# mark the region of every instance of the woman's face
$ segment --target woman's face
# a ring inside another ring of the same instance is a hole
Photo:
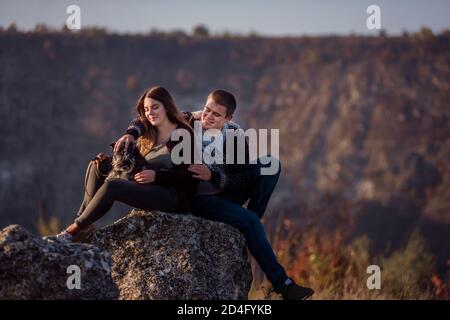
[[[146,97],[144,100],[144,108],[145,116],[150,123],[154,126],[157,127],[166,121],[168,121],[167,114],[167,112],[163,104],[157,100],[150,98]]]

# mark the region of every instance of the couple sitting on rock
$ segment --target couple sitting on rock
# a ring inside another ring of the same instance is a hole
[[[188,130],[194,146],[194,121],[200,121],[202,130],[217,129],[216,132],[222,132],[226,129],[238,129],[237,125],[230,121],[236,108],[236,100],[232,94],[224,90],[216,90],[209,94],[204,109],[200,112],[181,112],[177,107],[170,93],[162,87],[153,87],[144,93],[139,99],[136,106],[138,117],[131,123],[126,132],[114,145],[114,151],[127,150],[128,146],[136,141],[140,152],[145,158],[147,165],[143,170],[135,174],[132,181],[121,179],[104,179],[111,167],[111,158],[104,154],[100,154],[89,164],[86,174],[86,185],[84,199],[75,221],[56,237],[66,241],[76,241],[93,230],[93,223],[107,213],[116,200],[142,210],[159,210],[167,212],[190,212],[194,215],[210,220],[223,222],[236,228],[244,235],[248,249],[258,263],[273,286],[274,291],[282,294],[284,299],[307,299],[315,292],[311,289],[300,286],[287,276],[284,269],[277,260],[260,221],[280,174],[280,168],[274,175],[260,175],[261,161],[250,165],[247,155],[245,161],[226,161],[226,143],[223,141],[223,163],[195,164],[193,151],[190,163],[174,163],[171,154],[179,142],[171,138],[173,131],[177,129]],[[212,141],[210,136],[208,141],[202,141],[202,151]],[[247,208],[241,206],[250,198]],[[247,144],[244,152],[249,153]],[[236,158],[238,152],[233,152]]]

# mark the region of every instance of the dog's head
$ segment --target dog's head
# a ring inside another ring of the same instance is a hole
[[[120,178],[128,180],[132,180],[132,172],[134,171],[136,163],[136,151],[138,152],[136,148],[136,143],[130,143],[127,149],[123,148],[118,151],[114,151],[112,161],[112,169],[109,174],[107,179],[116,178]]]

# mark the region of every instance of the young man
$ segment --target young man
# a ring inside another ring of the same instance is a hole
[[[236,228],[245,236],[247,247],[264,272],[276,292],[281,293],[284,299],[306,299],[313,296],[314,290],[300,286],[287,276],[285,270],[278,262],[265,233],[263,225],[259,220],[262,216],[279,177],[280,171],[271,176],[260,176],[259,171],[261,164],[250,165],[248,159],[248,147],[245,148],[246,160],[243,164],[237,163],[237,146],[235,142],[235,160],[231,163],[226,161],[226,144],[223,140],[223,164],[192,164],[189,169],[200,182],[196,197],[193,202],[192,213],[203,218],[226,223]],[[235,123],[231,122],[232,116],[236,108],[236,100],[232,94],[224,90],[215,90],[209,94],[204,108],[200,115],[200,119],[203,132],[209,129],[216,129],[216,132],[223,133],[222,138],[226,139],[225,130],[240,128]],[[138,138],[143,131],[143,124],[138,120],[134,120],[129,126],[126,134],[117,141],[115,148],[119,149]],[[197,114],[185,113],[192,126]],[[202,150],[208,147],[211,140],[202,141]],[[250,196],[248,208],[241,207]]]

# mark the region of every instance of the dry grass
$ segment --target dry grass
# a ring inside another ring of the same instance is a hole
[[[295,228],[292,220],[283,218],[278,221],[272,236],[271,242],[280,262],[285,268],[287,272],[297,283],[314,288],[316,292],[313,299],[450,299],[450,289],[449,272],[445,275],[438,276],[435,272],[435,260],[426,248],[425,241],[417,230],[412,232],[403,247],[395,251],[389,250],[382,254],[375,255],[371,253],[371,241],[365,234],[349,242],[346,238],[353,226],[353,221],[347,208],[343,206],[335,216],[334,226],[331,230],[318,227],[319,218],[303,227]],[[252,264],[254,275],[254,281],[249,295],[249,299],[280,299],[276,294],[267,295],[270,284],[265,278],[254,260]],[[371,275],[367,273],[367,267],[374,264],[381,267],[381,290],[369,290],[366,285],[367,278]]]

